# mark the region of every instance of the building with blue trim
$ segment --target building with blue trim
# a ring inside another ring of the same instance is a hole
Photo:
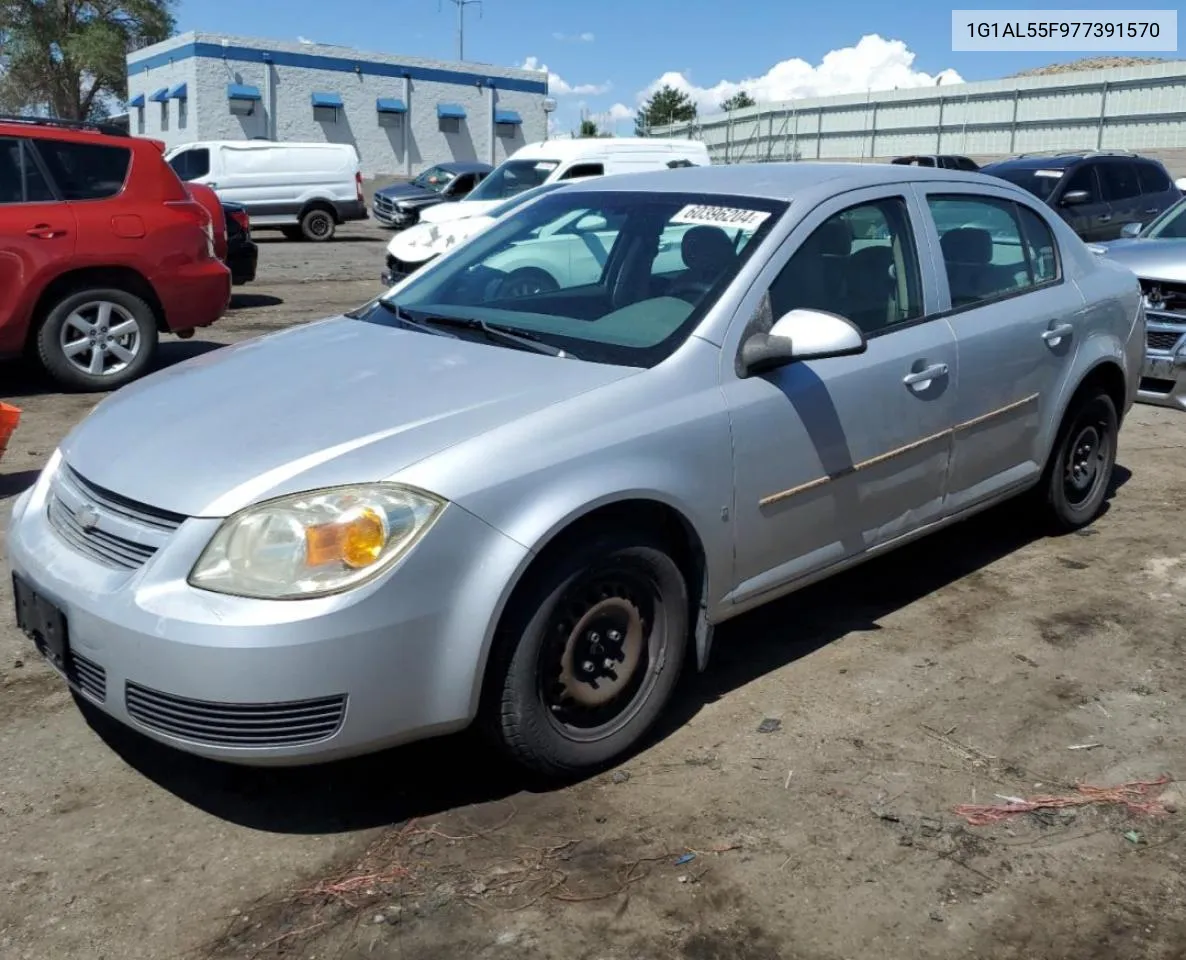
[[[345,47],[263,40],[235,36],[190,32],[128,55],[128,120],[131,133],[162,140],[170,147],[200,140],[255,139],[350,143],[357,148],[364,176],[413,175],[435,164],[455,159],[497,163],[526,143],[546,138],[547,74],[522,69],[359,52]]]

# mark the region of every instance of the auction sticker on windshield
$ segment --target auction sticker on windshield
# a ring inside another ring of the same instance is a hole
[[[770,212],[741,208],[692,204],[684,207],[671,220],[671,224],[680,224],[734,227],[746,232],[753,232],[770,216]]]

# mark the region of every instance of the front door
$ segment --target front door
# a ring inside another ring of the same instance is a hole
[[[0,142],[0,288],[5,294],[0,296],[0,354],[17,353],[22,348],[26,332],[25,317],[31,298],[19,295],[20,291],[43,289],[49,278],[72,258],[76,242],[76,228],[74,216],[68,204],[57,199],[33,151],[25,139],[4,137]]]
[[[1065,378],[1070,374],[1083,323],[1083,299],[1074,286],[1063,280],[1056,241],[1044,219],[1028,205],[1015,200],[1010,193],[992,187],[930,184],[920,191],[932,216],[933,244],[941,258],[937,271],[946,280],[944,298],[952,308],[949,320],[958,341],[960,373],[948,491],[948,508],[954,513],[1035,478],[1043,468],[1041,425],[1054,418]]]
[[[956,397],[957,359],[954,334],[944,318],[928,318],[914,221],[921,214],[916,200],[894,189],[858,191],[820,206],[789,236],[783,260],[776,256],[757,282],[772,321],[794,308],[824,309],[857,323],[869,340],[862,355],[794,363],[764,375],[740,378],[731,367],[732,355],[726,350],[723,387],[732,418],[735,472],[735,603],[746,603],[829,566],[889,542],[941,517]]]
[[[1067,176],[1066,181],[1055,202],[1055,208],[1063,218],[1082,239],[1088,242],[1106,239],[1112,229],[1112,218],[1111,208],[1104,198],[1094,164],[1083,163]],[[1084,191],[1088,195],[1085,201],[1075,204],[1064,204],[1060,197],[1075,191]]]

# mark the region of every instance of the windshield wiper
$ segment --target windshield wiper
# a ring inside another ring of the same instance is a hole
[[[400,323],[412,329],[435,336],[444,336],[457,339],[457,335],[412,319],[398,304],[385,298],[381,298],[376,302],[393,315]]]
[[[512,344],[520,348],[559,358],[576,358],[561,348],[545,342],[533,334],[497,324],[492,324],[477,318],[454,317],[435,315],[425,315],[421,319],[422,324],[453,326],[480,330],[490,339]]]

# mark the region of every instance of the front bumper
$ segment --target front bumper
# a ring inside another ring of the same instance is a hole
[[[380,279],[385,286],[392,286],[410,276],[422,267],[425,263],[413,263],[401,260],[388,253],[385,260],[386,268],[381,274]]]
[[[475,716],[486,650],[509,583],[528,551],[454,504],[447,507],[425,539],[379,580],[341,595],[302,601],[257,601],[196,590],[185,583],[188,572],[221,521],[202,518],[184,519],[148,560],[132,571],[97,562],[64,537],[59,512],[51,524],[46,508],[52,497],[66,498],[69,487],[59,487],[51,464],[37,484],[16,502],[7,540],[13,573],[65,615],[70,654],[60,670],[77,691],[110,716],[152,738],[193,754],[244,764],[298,765],[350,756],[462,728]],[[104,517],[105,501],[91,503]]]
[[[1146,351],[1137,396],[1138,402],[1182,410],[1186,410],[1186,318],[1181,322],[1165,322],[1163,314],[1147,314]]]

